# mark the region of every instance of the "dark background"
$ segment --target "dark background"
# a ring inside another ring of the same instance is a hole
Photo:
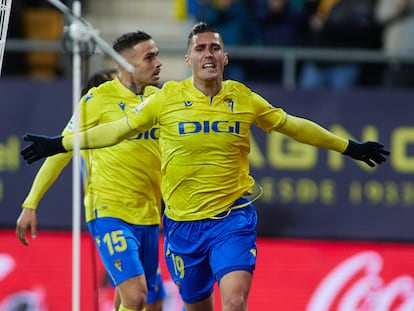
[[[275,133],[268,135],[255,127],[252,132],[254,146],[251,173],[264,188],[265,194],[254,203],[259,215],[258,234],[262,236],[393,241],[414,241],[414,228],[412,224],[414,217],[414,127],[412,123],[414,91],[393,90],[307,91],[285,91],[270,85],[255,84],[249,86],[276,106],[280,106],[290,113],[312,119],[332,131],[341,128],[355,140],[375,139],[384,143],[391,152],[390,160],[376,169],[370,169],[347,157],[338,156],[339,166],[334,168],[329,161],[335,155],[324,150],[311,149],[302,154],[289,151],[292,142]],[[28,166],[22,160],[18,152],[25,143],[20,137],[27,132],[51,135],[59,134],[68,121],[72,113],[72,83],[66,80],[42,82],[14,79],[2,79],[0,83],[2,110],[0,117],[0,227],[14,228],[23,201],[42,162]],[[41,201],[38,211],[39,227],[53,229],[70,229],[72,225],[72,170],[70,164]],[[284,167],[278,159],[281,153],[286,158],[300,156],[306,161],[308,152],[314,159],[310,167],[299,169]],[[326,195],[323,184],[328,179],[335,189],[333,201],[328,203],[323,200]],[[361,196],[357,201],[350,199],[350,189],[356,185],[361,191]],[[261,161],[257,162],[257,152],[262,156]],[[405,131],[405,135],[398,135],[401,129]],[[400,145],[401,139],[407,143]],[[82,223],[85,228],[82,210]],[[280,147],[274,142],[281,142]]]

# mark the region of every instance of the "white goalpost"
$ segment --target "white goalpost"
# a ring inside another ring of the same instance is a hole
[[[7,35],[8,26],[9,22],[11,8],[12,0],[0,0],[0,76],[1,74],[2,66],[5,47]]]

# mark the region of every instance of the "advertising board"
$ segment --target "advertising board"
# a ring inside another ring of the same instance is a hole
[[[267,238],[258,238],[257,266],[254,275],[249,301],[249,311],[278,310],[303,311],[348,311],[353,310],[376,311],[412,311],[414,306],[414,248],[412,244],[344,241],[327,241]],[[13,230],[0,230],[0,311],[20,310],[24,306],[33,311],[71,311],[72,280],[71,231],[40,231],[36,240],[29,239],[30,244],[27,248],[18,241]],[[87,233],[83,233],[81,243],[81,311],[99,310],[104,311],[111,311],[113,307],[113,290],[110,286],[91,239]],[[182,305],[175,286],[168,274],[163,257],[161,239],[160,246],[161,269],[167,294],[164,304],[164,311],[181,311]],[[220,299],[216,288],[215,295],[216,309],[220,310]]]

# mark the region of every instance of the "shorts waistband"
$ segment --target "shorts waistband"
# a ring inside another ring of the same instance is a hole
[[[222,219],[230,215],[230,214],[233,210],[241,208],[246,207],[251,203],[253,203],[250,200],[244,197],[240,197],[242,198],[237,199],[228,209],[214,216],[210,217],[210,219]]]

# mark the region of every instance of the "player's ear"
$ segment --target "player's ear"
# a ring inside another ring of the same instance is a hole
[[[228,52],[224,52],[224,63],[223,61],[224,65],[225,67],[229,62]]]
[[[189,67],[191,66],[191,59],[189,55],[187,54],[184,56],[186,65]]]

